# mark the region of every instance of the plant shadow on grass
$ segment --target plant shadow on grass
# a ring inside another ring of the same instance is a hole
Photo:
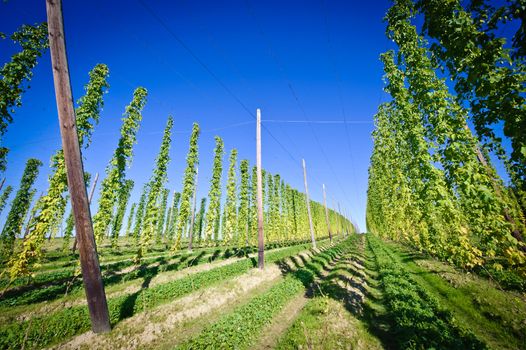
[[[221,253],[221,250],[220,249],[216,249],[210,257],[209,256],[208,262],[212,262],[218,259]]]
[[[136,303],[139,296],[145,289],[149,288],[150,284],[152,280],[161,270],[160,265],[156,266],[152,269],[150,269],[143,265],[144,266],[139,267],[140,270],[146,271],[143,276],[143,281],[141,287],[138,291],[127,296],[124,301],[121,305],[119,312],[119,316],[115,323],[117,323],[121,321],[126,318],[133,316]]]
[[[418,348],[449,349],[486,349],[487,345],[475,337],[473,333],[466,329],[457,326],[450,311],[441,307],[436,300],[427,290],[422,288],[411,278],[412,274],[403,268],[404,263],[398,262],[387,248],[377,246],[373,249],[374,245],[368,242],[370,264],[376,267],[372,268],[378,271],[375,277],[377,287],[376,292],[380,297],[380,303],[384,307],[379,309],[370,307],[366,316],[371,330],[376,333],[387,348],[394,349]],[[415,253],[404,256],[407,261],[413,261],[426,258],[421,254]],[[381,320],[384,328],[375,325],[375,320]],[[371,291],[369,298],[374,295]]]
[[[22,290],[18,289],[9,290],[0,300],[0,304],[9,304],[10,298],[13,304],[20,305],[26,305],[39,302],[47,301],[51,301],[64,296],[65,292],[71,293],[82,288],[82,278],[75,278],[73,282],[67,283],[71,281],[71,276],[42,285],[35,284],[22,288]],[[139,278],[144,278],[151,274],[157,274],[161,272],[178,270],[182,266],[193,266],[199,264],[206,252],[202,251],[190,260],[191,255],[185,255],[172,263],[164,256],[155,259],[150,263],[158,263],[158,265],[149,266],[144,264],[129,272],[125,273],[121,273],[109,270],[105,267],[106,272],[103,276],[103,282],[105,287]],[[113,267],[116,269],[122,268],[116,263]]]
[[[302,255],[289,259],[290,263],[281,260],[278,265],[284,275],[292,275],[303,283],[306,289],[306,296],[310,298],[321,296],[328,297],[342,303],[353,316],[362,321],[367,329],[379,339],[385,349],[395,349],[418,348],[427,344],[437,344],[434,339],[425,339],[434,332],[432,328],[429,332],[424,332],[416,325],[427,320],[415,310],[413,314],[411,310],[403,316],[408,318],[404,324],[400,324],[396,314],[389,307],[382,293],[382,284],[379,279],[380,275],[373,277],[362,272],[369,267],[374,271],[377,267],[371,267],[365,256],[356,252],[352,252],[346,256],[338,258],[337,254],[330,254],[323,252],[318,254],[309,260]],[[458,338],[463,338],[456,343],[441,348],[461,348],[468,344],[470,349],[476,349],[477,341],[464,334],[459,334]],[[399,336],[412,341],[405,343],[396,340]],[[404,295],[400,295],[400,299],[393,303],[407,302]],[[352,261],[362,266],[366,265],[362,271],[358,272],[358,267],[354,265]],[[363,301],[367,298],[368,302]]]
[[[82,285],[82,279],[77,276],[73,276],[73,269],[63,277],[57,278],[49,271],[49,277],[40,281],[28,278],[24,285],[14,287],[6,291],[0,298],[0,304],[17,305],[23,305],[38,302],[52,300],[65,294],[66,290],[70,291]],[[129,261],[118,261],[108,263],[100,266],[104,282],[108,284],[112,284],[112,276],[119,275],[119,270],[131,265]],[[71,265],[76,265],[77,261],[71,261],[60,268],[67,268]],[[163,261],[163,257],[158,257],[149,262],[152,263]],[[180,255],[174,255],[174,259]],[[9,301],[11,298],[16,300]]]
[[[230,257],[236,254],[232,251],[233,250],[229,248],[225,250],[223,254],[223,258],[225,259]]]

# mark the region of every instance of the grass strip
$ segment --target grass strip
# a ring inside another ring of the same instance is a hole
[[[247,303],[238,307],[232,312],[224,316],[217,322],[208,326],[197,336],[178,346],[177,349],[250,349],[258,337],[260,329],[269,324],[279,311],[300,292],[305,292],[306,288],[310,287],[314,280],[316,275],[340,254],[347,240],[337,245],[314,255],[311,260],[305,262],[304,268],[296,264],[296,268],[290,269],[284,279],[272,287],[265,293],[254,298]]]
[[[368,244],[375,257],[379,274],[380,286],[383,292],[383,299],[387,313],[386,317],[389,321],[389,345],[397,349],[486,349],[487,345],[478,339],[472,332],[457,325],[451,312],[441,307],[438,301],[428,292],[415,282],[407,271],[398,263],[391,258],[378,239],[372,236],[368,236]]]
[[[197,273],[169,282],[148,289],[148,285],[151,278],[145,278],[142,289],[135,293],[109,299],[108,304],[110,315],[110,320],[113,325],[122,320],[135,314],[152,308],[195,291],[215,284],[226,279],[240,275],[248,271],[256,265],[256,259],[248,258],[228,265],[214,268],[210,270]],[[0,327],[0,349],[18,349],[23,347],[28,348],[39,348],[59,342],[81,333],[88,331],[91,327],[87,305],[82,305],[64,309],[51,314],[39,316]],[[304,245],[294,246],[266,254],[265,262],[270,263],[275,262],[308,249],[309,243]]]

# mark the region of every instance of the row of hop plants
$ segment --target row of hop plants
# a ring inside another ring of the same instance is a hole
[[[512,58],[512,53],[488,26],[490,6],[484,16],[476,6],[467,11],[459,1],[395,0],[386,15],[387,35],[398,47],[381,55],[385,73],[385,91],[391,95],[391,101],[381,104],[375,117],[374,144],[369,171],[369,183],[366,213],[368,230],[377,235],[399,241],[468,269],[490,268],[496,271],[507,269],[526,276],[524,171],[525,129],[517,120],[526,116],[524,91],[526,72],[523,58]],[[512,141],[512,154],[506,154],[492,131],[497,123],[503,123],[505,135]],[[497,173],[488,155],[496,153],[505,162],[511,183],[507,185]],[[448,73],[454,86],[447,85],[438,70]],[[423,29],[420,34],[414,22],[423,18]],[[510,80],[519,85],[510,86],[503,82]],[[475,126],[476,134],[471,133],[470,122]],[[432,41],[430,46],[424,34]],[[511,105],[507,98],[515,100]],[[513,88],[522,85],[522,90]]]
[[[221,183],[223,171],[224,145],[220,137],[216,135],[212,172],[207,197],[202,198],[198,208],[195,196],[197,181],[198,149],[199,125],[195,123],[190,138],[186,169],[183,179],[183,190],[179,192],[174,191],[171,199],[169,189],[155,190],[159,194],[150,216],[151,224],[146,221],[148,198],[152,196],[152,186],[150,182],[144,186],[139,202],[132,204],[125,233],[139,245],[137,261],[153,242],[161,242],[175,250],[182,248],[182,243],[187,244],[189,249],[196,243],[203,246],[218,245],[235,246],[239,248],[257,245],[256,168],[251,169],[248,160],[244,159],[238,163],[236,148],[230,151],[227,171],[225,201],[221,207],[222,188]],[[308,237],[309,230],[305,195],[285,183],[279,176],[263,171],[264,186],[265,240],[270,243],[286,242]],[[316,238],[327,236],[328,230],[325,217],[324,207],[319,202],[311,201]],[[329,210],[329,220],[332,232],[354,232],[354,226],[345,218],[334,210]],[[163,141],[169,139],[167,128]],[[166,157],[160,151],[158,158]]]
[[[201,199],[198,209],[196,203],[197,176],[199,161],[198,144],[200,129],[198,123],[193,124],[181,190],[172,192],[167,188],[173,118],[168,118],[150,180],[143,185],[139,203],[129,203],[136,182],[126,177],[126,169],[132,165],[133,151],[147,98],[147,90],[139,86],[133,93],[131,102],[125,107],[117,146],[106,168],[99,192],[97,211],[93,217],[94,234],[98,246],[107,241],[117,250],[120,236],[127,235],[136,247],[135,261],[139,262],[155,243],[163,243],[174,251],[182,248],[182,243],[195,240],[199,245],[227,245],[240,247],[256,245],[257,229],[255,167],[250,168],[248,160],[238,162],[236,149],[230,150],[226,181],[226,193],[222,193],[224,146],[222,139],[216,135],[212,174],[207,197]],[[0,238],[0,259],[7,268],[1,272],[9,274],[11,279],[31,275],[39,266],[44,254],[45,240],[55,238],[64,226],[63,241],[64,252],[69,250],[74,233],[74,219],[72,213],[66,216],[69,198],[63,150],[59,149],[51,157],[48,187],[37,199],[31,209],[36,191],[34,187],[42,162],[37,159],[28,159],[15,197],[12,202]],[[264,172],[265,240],[270,243],[293,241],[307,237],[309,231],[305,195],[289,186],[280,176]],[[23,47],[0,71],[2,77],[0,102],[1,112],[0,136],[4,134],[14,112],[13,107],[21,105],[21,97],[39,57],[48,46],[46,25],[24,26],[11,37]],[[97,64],[89,73],[89,80],[85,87],[85,94],[77,101],[76,114],[79,143],[83,151],[89,147],[104,104],[104,95],[109,89],[108,79],[109,69],[105,64]],[[311,200],[316,239],[326,235],[328,230],[321,204]],[[334,210],[329,210],[330,232],[354,231],[352,223]],[[0,194],[0,211],[4,209],[13,188],[9,185]],[[7,150],[3,150],[0,158],[1,172],[5,171]],[[86,187],[92,180],[90,174],[86,173]],[[222,196],[226,201],[221,205]]]

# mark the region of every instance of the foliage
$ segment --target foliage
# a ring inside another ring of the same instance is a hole
[[[36,65],[44,50],[48,48],[48,37],[47,24],[43,23],[39,25],[23,25],[16,32],[11,35],[11,39],[15,42],[20,44],[22,50],[12,56],[11,61],[4,64],[0,71],[0,139],[5,134],[8,124],[13,121],[14,108],[22,106],[22,101],[21,96],[28,87],[23,84],[30,81],[33,75],[32,70]],[[0,172],[5,171],[8,149],[4,147],[0,147]]]
[[[249,244],[249,208],[250,204],[249,197],[249,164],[248,160],[244,159],[240,163],[240,176],[239,199],[238,222],[238,226],[237,230],[238,234],[238,248]]]
[[[66,210],[68,185],[64,155],[62,150],[58,150],[51,158],[51,173],[49,177],[49,186],[46,194],[40,197],[35,205],[35,214],[30,223],[30,231],[25,241],[16,263],[19,272],[12,271],[12,275],[18,273],[29,273],[29,264],[33,261],[38,262],[42,256],[42,244],[47,234],[54,235],[61,224]],[[106,65],[98,63],[89,73],[90,80],[85,87],[85,94],[77,101],[76,116],[76,124],[80,148],[88,147],[94,126],[98,123],[103,105],[103,95],[108,88],[107,79],[109,71]]]
[[[142,231],[142,227],[145,209],[146,203],[146,199],[148,195],[150,188],[150,184],[148,183],[143,186],[143,188],[137,209],[136,213],[134,230],[133,231],[133,236],[135,237],[136,241],[137,242],[138,242]]]
[[[66,225],[63,236],[63,251],[66,252],[68,251],[70,242],[73,235],[73,231],[75,223],[73,209],[71,209],[69,215],[66,220]],[[91,180],[91,174],[86,172],[85,171],[84,176],[86,188],[89,187],[89,184]],[[36,212],[38,209],[37,205],[32,209]]]
[[[13,267],[11,271],[12,278],[17,272],[19,266],[15,264],[17,260],[16,254],[13,254],[15,240],[21,231],[24,219],[28,211],[34,195],[32,187],[39,173],[39,167],[43,164],[40,160],[32,158],[27,160],[17,193],[11,204],[10,210],[8,214],[0,236],[0,259],[4,261],[11,258],[9,265]]]
[[[256,245],[258,234],[257,199],[257,167],[253,165],[252,170],[250,189],[249,212],[249,221],[248,225],[249,235],[249,245]]]
[[[167,180],[167,170],[170,159],[169,153],[171,142],[171,135],[173,124],[173,118],[169,115],[164,132],[159,152],[157,156],[154,170],[149,183],[149,191],[145,207],[145,212],[143,220],[143,231],[141,235],[139,247],[136,258],[137,263],[141,259],[151,242],[156,230],[159,213],[158,210],[158,202],[161,196],[161,193]]]
[[[237,151],[235,148],[231,150],[229,160],[229,166],[227,178],[227,187],[225,207],[224,224],[222,234],[223,244],[227,244],[231,243],[236,234],[237,224],[237,210],[236,181],[237,183],[236,174]]]
[[[73,211],[71,211],[66,220],[66,226],[64,230],[63,243],[63,251],[67,251],[69,248],[70,242],[73,235],[73,232],[75,223],[74,218]]]
[[[117,248],[118,238],[121,230],[124,217],[129,199],[134,186],[134,181],[129,179],[124,181],[124,186],[119,189],[117,211],[113,219],[112,227],[111,231],[112,241],[112,247]]]
[[[168,231],[166,235],[167,240],[172,240],[175,234],[175,231],[177,224],[179,208],[179,205],[181,197],[181,193],[179,192],[174,192],[173,199],[172,203],[169,223],[168,227]]]
[[[450,77],[455,83],[456,98],[462,103],[469,105],[474,126],[481,141],[504,161],[514,185],[519,189],[522,196],[526,196],[526,61],[512,58],[512,48],[507,47],[506,38],[496,35],[497,21],[513,15],[513,12],[501,11],[490,14],[486,12],[491,5],[483,1],[477,1],[478,5],[472,6],[473,14],[466,10],[459,0],[451,1],[438,0],[428,1],[419,0],[416,7],[424,14],[423,33],[438,41],[431,46],[432,53],[439,59],[442,66],[447,68]],[[502,139],[495,134],[495,127],[502,123],[502,131],[511,142],[512,150],[510,154],[506,154]],[[522,11],[524,15],[524,3]]]
[[[169,189],[165,188],[162,192],[162,196],[160,201],[160,205],[158,209],[157,228],[157,241],[160,242],[162,235],[163,237],[166,216],[166,212],[167,204],[169,193]]]
[[[200,241],[202,240],[202,236],[204,224],[204,220],[206,208],[206,196],[201,199],[200,207],[195,223],[195,229],[194,231],[197,236],[198,240]]]
[[[281,180],[279,174],[273,175],[269,174],[268,182],[269,186],[268,195],[269,206],[268,210],[269,210],[268,220],[269,218],[268,232],[269,240],[274,241],[279,241],[280,231],[280,221],[281,217],[280,212],[280,184]]]
[[[0,214],[1,214],[7,203],[9,197],[13,189],[10,185],[6,187],[0,196]]]
[[[517,215],[503,183],[497,176],[494,168],[481,151],[476,138],[472,135],[467,124],[468,112],[449,92],[444,80],[440,79],[435,71],[435,65],[424,40],[411,22],[416,14],[411,0],[398,0],[389,10],[386,17],[388,37],[398,45],[398,53],[389,52],[382,55],[387,83],[386,90],[393,97],[392,101],[381,106],[376,117],[375,143],[370,167],[367,212],[368,229],[379,235],[408,243],[417,248],[453,262],[462,267],[471,268],[482,265],[505,266],[525,271],[526,259],[517,229],[520,225],[520,215],[510,219],[510,214]]]
[[[128,237],[132,235],[132,228],[135,211],[136,207],[137,207],[137,203],[132,203],[129,214],[127,220],[127,224],[125,234]]]
[[[224,144],[222,139],[217,135],[215,138],[214,160],[213,165],[212,176],[208,196],[209,200],[209,204],[205,222],[206,222],[204,239],[205,243],[210,243],[211,240],[217,238],[218,230],[218,222],[220,215],[221,184],[222,166],[224,151]]]
[[[147,93],[146,88],[140,87],[134,91],[131,103],[125,108],[125,112],[123,116],[123,123],[120,130],[121,136],[112,158],[106,169],[106,178],[102,181],[98,210],[93,219],[94,232],[97,244],[100,245],[108,231],[121,189],[125,186],[125,168],[131,164],[133,153],[133,147],[136,142],[136,137],[142,118],[141,112],[145,105]]]
[[[189,218],[191,213],[192,199],[196,186],[196,168],[199,162],[198,155],[198,140],[200,132],[199,124],[195,123],[193,125],[192,132],[190,137],[188,153],[186,159],[187,166],[184,173],[180,207],[178,213],[178,220],[176,226],[176,235],[173,247],[174,250],[179,249],[181,239],[184,233]]]

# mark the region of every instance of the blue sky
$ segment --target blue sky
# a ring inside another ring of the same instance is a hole
[[[372,145],[373,116],[380,101],[387,99],[382,91],[382,67],[378,58],[380,53],[392,47],[384,34],[385,28],[382,18],[389,5],[388,1],[268,1],[242,0],[229,2],[134,0],[122,1],[63,2],[68,55],[74,98],[80,98],[90,70],[97,63],[106,63],[110,70],[110,85],[100,123],[94,132],[92,145],[85,153],[85,171],[103,173],[117,143],[121,117],[135,87],[144,86],[149,93],[133,161],[127,176],[137,182],[131,200],[137,201],[143,184],[149,179],[168,114],[175,118],[168,188],[180,190],[192,122],[197,121],[203,130],[199,142],[200,162],[199,197],[208,193],[215,134],[224,138],[226,150],[237,148],[240,156],[255,164],[255,110],[260,107],[265,126],[279,142],[263,131],[263,168],[280,175],[294,187],[303,190],[301,158],[307,161],[310,192],[313,199],[322,201],[322,182],[327,186],[329,206],[339,203],[365,230],[365,208],[368,166]],[[17,109],[3,143],[12,150],[8,157],[7,183],[17,187],[26,160],[33,156],[45,162],[36,184],[38,192],[46,190],[49,158],[60,146],[60,141],[49,52],[46,52],[35,69],[31,87],[23,96],[23,106]],[[45,21],[45,1],[20,1],[0,3],[0,31],[11,34],[20,25]],[[18,48],[4,39],[0,44],[0,62],[7,62]],[[201,64],[176,40],[177,36],[206,67]],[[312,121],[312,123],[270,122],[271,121]],[[348,120],[347,129],[341,121]]]

